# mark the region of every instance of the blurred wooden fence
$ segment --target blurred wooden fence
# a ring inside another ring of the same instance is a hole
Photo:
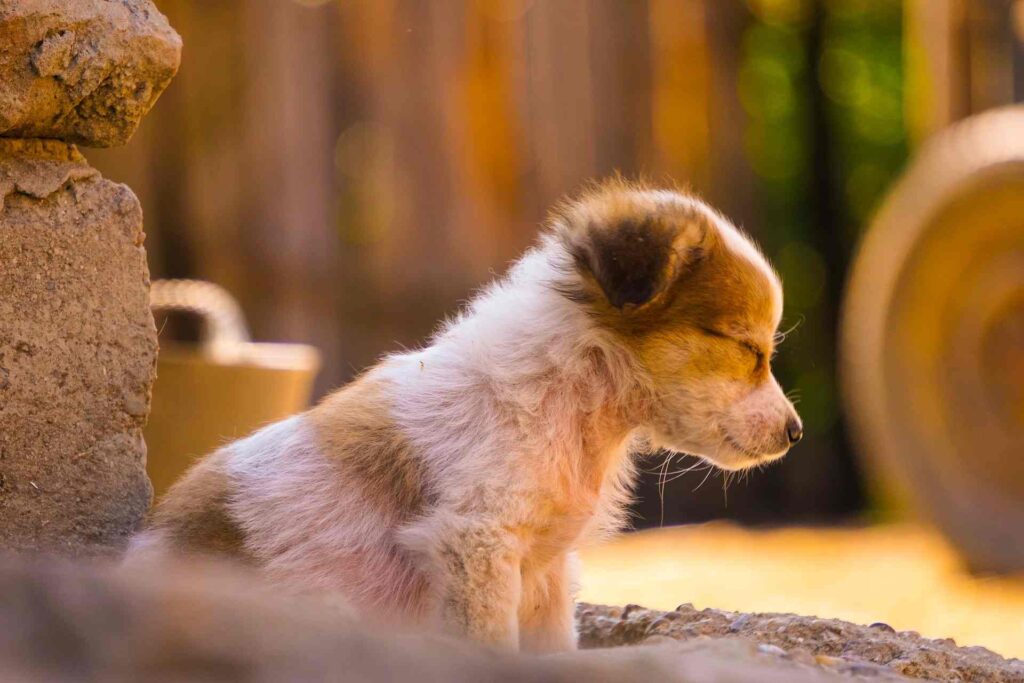
[[[90,152],[90,157],[108,176],[130,182],[145,206],[151,265],[155,276],[196,276],[219,282],[241,298],[257,338],[313,341],[328,358],[319,386],[321,391],[338,384],[388,350],[418,343],[445,314],[531,242],[549,204],[590,178],[618,170],[688,182],[742,220],[749,211],[749,175],[740,145],[741,113],[733,89],[736,47],[728,38],[743,9],[719,10],[711,23],[703,0],[632,2],[429,2],[400,0],[337,2],[159,0],[158,4],[183,36],[186,48],[180,73],[128,148]],[[708,55],[716,39],[714,70]]]
[[[549,204],[587,179],[618,171],[687,183],[756,235],[763,224],[757,177],[747,159],[748,116],[736,88],[751,11],[741,0],[591,0],[576,2],[513,0],[434,2],[423,0],[156,0],[185,40],[182,70],[127,148],[89,151],[89,158],[109,177],[130,183],[145,208],[151,268],[155,277],[199,277],[224,285],[240,299],[257,340],[309,341],[325,353],[318,394],[337,386],[385,352],[422,342],[435,325],[532,242]],[[729,494],[729,513],[752,519],[846,513],[859,503],[859,489],[831,411],[791,461]],[[724,508],[720,484],[690,493],[698,479],[684,478],[667,489],[666,522],[720,515]],[[811,356],[799,351],[802,363],[824,378],[831,372],[831,312],[804,326]],[[649,484],[642,491],[646,514],[657,524],[656,489]],[[839,284],[834,284],[822,310],[834,309]]]

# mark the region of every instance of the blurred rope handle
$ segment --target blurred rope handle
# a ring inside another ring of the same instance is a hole
[[[252,342],[241,307],[227,290],[209,282],[190,280],[157,280],[151,283],[150,307],[156,313],[194,315],[200,320],[199,343],[163,343],[158,358],[158,377],[153,389],[152,409],[144,433],[148,448],[147,470],[158,498],[184,473],[195,457],[211,452],[230,440],[244,436],[263,426],[285,418],[308,407],[320,360],[319,350],[305,343]]]
[[[242,310],[235,298],[225,288],[210,282],[184,279],[153,280],[150,291],[150,306],[153,313],[163,311],[195,314],[201,320],[200,341],[204,350],[221,359],[238,355],[242,345],[250,342],[251,338]]]

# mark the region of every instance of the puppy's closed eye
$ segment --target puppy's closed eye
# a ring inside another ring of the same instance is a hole
[[[751,372],[757,372],[764,368],[769,360],[767,355],[763,349],[753,342],[737,338],[725,333],[712,328],[700,328],[703,333],[709,336],[717,339],[726,344],[727,349],[730,345],[733,349],[740,348],[748,358],[752,361]]]
[[[757,371],[764,367],[767,361],[767,356],[762,348],[751,342],[741,341],[740,344],[743,349],[753,356],[755,364],[754,367],[754,371]]]

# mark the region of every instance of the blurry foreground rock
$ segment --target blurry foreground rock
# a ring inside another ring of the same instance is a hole
[[[590,681],[629,682],[672,681],[700,683],[805,683],[858,680],[811,662],[801,663],[750,642],[733,639],[581,652],[545,657],[517,656],[487,652],[469,644],[437,637],[379,633],[361,627],[337,607],[311,597],[285,598],[232,568],[204,566],[161,566],[160,572],[118,573],[98,566],[0,561],[0,680],[63,682],[78,681],[387,681]],[[871,671],[871,680],[907,680],[886,671]]]
[[[914,632],[896,632],[885,624],[861,626],[838,620],[783,614],[745,614],[712,609],[697,610],[689,605],[682,605],[674,612],[661,612],[632,605],[624,608],[582,604],[577,608],[581,647],[599,648],[678,641],[691,642],[732,637],[748,639],[757,643],[760,651],[772,652],[789,661],[816,664],[843,674],[874,676],[901,674],[909,678],[948,682],[1024,683],[1024,661],[1005,659],[982,647],[959,647],[951,640],[929,640]]]
[[[198,563],[161,565],[158,571],[114,569],[97,564],[0,559],[0,681],[314,681],[337,680],[388,681],[638,681],[791,683],[919,680],[1021,683],[1024,679],[1024,662],[1003,659],[982,648],[959,648],[949,641],[929,641],[911,633],[896,633],[882,624],[864,627],[837,621],[787,615],[750,615],[683,607],[669,614],[639,608],[579,607],[582,651],[542,657],[496,653],[442,637],[379,631],[360,622],[329,596],[286,596],[239,568]]]
[[[0,136],[52,138],[85,145],[103,147],[124,144],[174,75],[180,62],[181,39],[149,0],[0,0]]]
[[[156,351],[156,335],[148,303],[149,277],[144,253],[141,206],[128,187],[102,179],[70,142],[102,146],[123,143],[177,70],[181,41],[148,0],[0,0],[0,536],[0,548],[80,555],[105,553],[119,549],[142,520],[151,498],[141,429],[148,414]]]

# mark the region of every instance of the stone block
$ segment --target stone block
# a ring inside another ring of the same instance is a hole
[[[101,553],[121,547],[141,521],[150,503],[151,489],[145,470],[145,446],[141,432],[148,410],[157,349],[156,334],[148,303],[149,276],[144,252],[141,207],[129,187],[103,179],[72,146],[55,140],[0,140],[0,548],[48,551],[75,555]]]

